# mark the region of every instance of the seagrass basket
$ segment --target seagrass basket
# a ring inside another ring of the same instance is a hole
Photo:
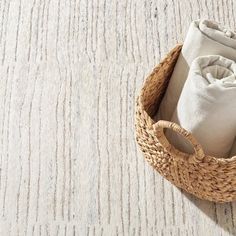
[[[136,136],[137,141],[147,161],[164,177],[175,185],[200,198],[216,202],[228,202],[236,200],[236,156],[225,159],[206,155],[201,146],[191,133],[188,132],[176,124],[171,122],[162,120],[155,122],[153,118],[158,110],[161,101],[167,87],[168,83],[176,62],[181,51],[182,45],[178,45],[171,50],[157,67],[153,71],[146,80],[137,99],[135,120]],[[165,129],[172,129],[173,132],[177,132],[185,138],[191,143],[194,150],[194,154],[183,153],[170,144],[166,138],[164,132]]]

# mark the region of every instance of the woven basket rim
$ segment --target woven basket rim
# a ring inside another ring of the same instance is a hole
[[[139,105],[141,109],[139,109],[139,113],[140,111],[148,121],[147,123],[152,124],[152,126],[149,127],[150,130],[154,131],[153,125],[156,124],[158,121],[157,122],[152,119],[152,118],[145,109],[144,105],[142,101],[143,101],[145,97],[144,92],[147,85],[153,77],[153,75],[157,73],[160,68],[161,68],[163,64],[168,62],[168,60],[164,59],[158,64],[148,76],[145,80],[139,95],[137,98],[137,105]],[[204,152],[204,157],[202,161],[205,162],[205,161],[210,162],[218,163],[222,164],[226,164],[231,163],[231,164],[235,163],[236,166],[236,155],[231,157],[225,158],[221,158],[209,155]],[[175,49],[176,52],[177,51],[179,50],[180,51],[182,47],[182,44],[177,44],[176,47],[169,52],[168,55],[171,55]],[[193,155],[183,152],[179,151],[180,154],[182,154],[187,157],[188,156],[189,157]],[[175,149],[179,150],[176,148],[171,144],[169,145],[172,145],[174,148]],[[172,122],[170,122],[174,124],[176,123]],[[170,155],[172,154],[170,153],[169,153]],[[184,130],[182,127],[181,128]]]

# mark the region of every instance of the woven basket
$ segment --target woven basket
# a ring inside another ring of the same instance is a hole
[[[153,71],[146,80],[137,100],[135,125],[136,129],[136,139],[147,161],[163,176],[175,185],[200,198],[216,202],[227,202],[236,200],[236,156],[226,159],[205,155],[201,146],[193,136],[193,135],[174,123],[161,120],[156,123],[153,119],[157,111],[168,84],[169,80],[182,47],[181,45],[177,45]],[[164,134],[163,129],[171,129],[185,137],[192,145],[194,150],[194,154],[189,154],[181,152],[169,143]]]

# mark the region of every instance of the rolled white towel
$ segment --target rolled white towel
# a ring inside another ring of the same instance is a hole
[[[175,110],[171,120],[192,133],[202,146],[206,154],[218,157],[227,157],[233,143],[235,137],[236,131],[236,66],[235,62],[226,58],[216,55],[209,56],[204,56],[196,58],[191,65],[188,77],[184,86]],[[186,152],[191,152],[192,148],[181,136],[168,130],[166,133],[167,137],[172,144],[179,149]]]
[[[216,23],[211,21],[205,20],[199,20],[191,23],[191,24],[184,42],[183,47],[173,72],[167,89],[162,101],[157,115],[157,119],[170,120],[175,109],[181,92],[184,84],[187,78],[189,68],[192,62],[195,58],[199,56],[210,55],[219,55],[223,56],[232,60],[236,60],[236,34],[232,31],[228,30]]]

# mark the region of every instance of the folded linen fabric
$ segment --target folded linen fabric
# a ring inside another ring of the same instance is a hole
[[[197,57],[192,63],[187,79],[180,96],[178,103],[171,120],[192,133],[201,144],[206,154],[218,157],[227,157],[234,140],[236,132],[236,103],[234,102],[236,95],[236,63],[233,61],[217,55]],[[191,146],[179,135],[168,130],[166,134],[167,137],[172,144],[179,149],[186,152],[191,152]]]
[[[175,68],[173,72],[167,89],[162,101],[157,115],[157,119],[170,120],[179,98],[182,89],[187,77],[190,65],[195,58],[199,56],[210,55],[220,55],[233,60],[236,60],[236,33],[235,33],[220,26],[216,23],[206,20],[199,20],[191,23],[190,27],[183,45],[182,51],[175,66]]]

